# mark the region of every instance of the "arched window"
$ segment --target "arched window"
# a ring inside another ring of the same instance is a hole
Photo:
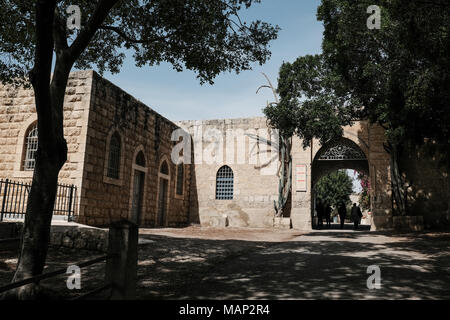
[[[177,164],[177,175],[176,194],[178,195],[183,195],[184,187],[184,166],[183,164],[179,164],[178,166]]]
[[[30,127],[26,136],[26,142],[25,140],[26,145],[23,169],[28,171],[33,170],[34,170],[35,166],[35,162],[36,154],[38,147],[38,133],[37,124],[35,124]]]
[[[223,166],[218,170],[216,178],[216,200],[232,200],[233,198],[234,179],[233,172],[231,168],[227,166]]]
[[[163,163],[161,165],[160,169],[160,173],[167,175],[169,174],[169,170],[168,166],[167,161],[163,161]]]
[[[145,167],[145,157],[142,151],[140,151],[137,155],[136,157],[135,164],[141,166],[141,167]]]
[[[120,169],[121,147],[121,140],[120,136],[116,131],[112,136],[110,141],[109,152],[108,168],[107,172],[107,176],[114,179],[119,179],[120,177]]]

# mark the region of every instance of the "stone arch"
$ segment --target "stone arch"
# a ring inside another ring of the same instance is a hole
[[[315,155],[312,164],[312,170],[311,193],[312,198],[311,205],[311,222],[313,229],[315,226],[315,222],[314,218],[315,212],[315,184],[319,181],[321,177],[327,174],[340,169],[353,169],[370,176],[370,170],[368,152],[368,147],[366,152],[354,141],[355,139],[350,139],[344,136],[344,137],[331,141],[320,148]],[[357,136],[354,137],[359,142]]]
[[[370,174],[368,158],[367,153],[363,151],[361,147],[352,140],[342,137],[342,138],[334,140],[324,145],[317,151],[312,164],[312,187],[314,188],[315,183],[323,176],[336,170],[343,169],[353,169],[364,173],[368,175]]]

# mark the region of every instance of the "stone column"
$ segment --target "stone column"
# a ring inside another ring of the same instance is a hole
[[[311,148],[303,149],[302,142],[299,138],[294,136],[292,144],[292,187],[292,207],[291,212],[292,228],[307,231],[312,230],[312,224],[311,209],[312,201],[311,195],[312,179],[311,172],[312,167],[311,158]],[[307,170],[306,175],[306,183],[307,187],[306,192],[297,192],[297,186],[298,182],[296,176],[296,165],[306,165]]]

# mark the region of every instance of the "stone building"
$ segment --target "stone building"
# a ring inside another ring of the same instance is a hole
[[[68,83],[64,105],[64,132],[68,146],[68,158],[59,175],[59,183],[77,185],[78,195],[76,204],[79,222],[101,227],[117,219],[126,218],[147,226],[178,226],[187,224],[189,220],[189,202],[191,166],[175,165],[171,160],[172,145],[171,134],[178,127],[173,123],[129,95],[91,70],[71,73]],[[17,90],[3,85],[0,89],[0,178],[21,181],[30,181],[33,173],[33,158],[36,147],[36,118],[33,90]]]
[[[97,226],[104,226],[117,219],[127,218],[147,227],[178,226],[199,223],[205,226],[264,227],[282,226],[305,230],[311,230],[314,210],[314,186],[321,176],[338,169],[353,169],[368,174],[371,184],[372,230],[392,227],[392,206],[388,155],[383,146],[384,132],[381,127],[362,121],[345,128],[343,138],[323,146],[314,139],[309,148],[304,149],[300,138],[292,137],[292,191],[287,210],[282,219],[274,219],[274,201],[278,199],[279,161],[277,132],[268,127],[266,119],[262,117],[253,118],[171,122],[92,71],[71,72],[67,88],[64,107],[65,134],[68,145],[68,160],[60,172],[59,183],[77,185],[78,195],[76,204],[79,222]],[[0,179],[31,181],[34,155],[37,145],[36,118],[33,91],[0,86]],[[419,164],[428,166],[433,173],[426,178],[421,175],[422,187],[412,192],[421,195],[421,208],[432,208],[435,213],[432,219],[439,220],[443,213],[448,214],[449,193],[448,174],[428,165],[424,158],[407,163],[407,167],[413,172]],[[432,190],[432,196],[443,205],[427,206],[427,190]],[[184,158],[184,163],[175,164],[173,157],[174,150]],[[444,187],[438,190],[434,187],[437,181]]]

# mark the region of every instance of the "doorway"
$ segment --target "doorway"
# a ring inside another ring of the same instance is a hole
[[[145,177],[145,173],[141,171],[135,169],[134,174],[133,196],[132,205],[132,221],[137,224],[139,224],[142,212],[142,204],[143,192]]]
[[[166,227],[169,223],[168,219],[169,207],[169,193],[170,175],[168,163],[167,158],[161,162],[158,175],[158,187],[157,204],[157,208],[156,227]]]

